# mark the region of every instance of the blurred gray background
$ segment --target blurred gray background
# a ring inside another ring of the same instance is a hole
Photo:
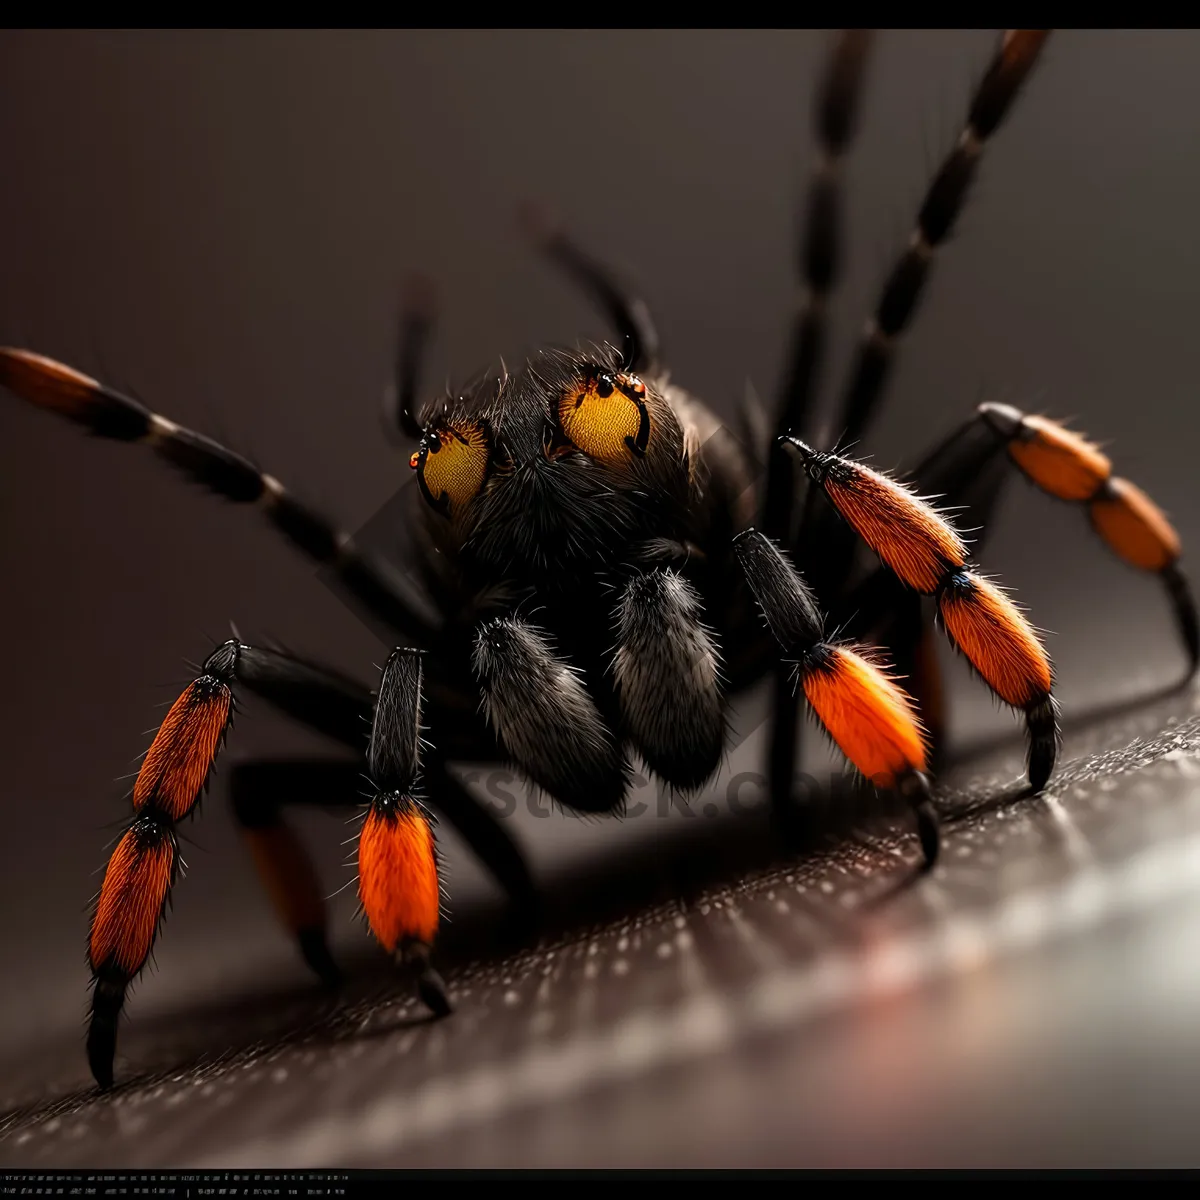
[[[1,36],[0,340],[56,356],[137,394],[170,417],[227,440],[355,530],[407,481],[407,460],[380,437],[379,400],[389,372],[400,279],[417,268],[438,280],[443,312],[427,380],[464,375],[537,344],[606,333],[593,311],[522,244],[512,217],[529,195],[554,204],[585,244],[635,278],[656,314],[675,378],[727,414],[748,384],[773,397],[795,295],[793,233],[810,162],[809,99],[827,37],[811,32],[574,32],[6,33]],[[0,397],[4,780],[0,810],[0,1042],[20,1047],[76,1025],[84,1012],[86,909],[125,806],[123,782],[196,659],[235,622],[245,640],[271,636],[371,680],[386,650],[256,516],[192,491],[141,450],[88,441],[59,420]],[[1076,419],[1174,516],[1187,543],[1200,538],[1195,463],[1200,294],[1199,33],[1066,32],[1055,35],[1012,120],[989,150],[980,182],[900,360],[891,402],[865,447],[884,468],[900,464],[986,396]],[[1173,677],[1180,666],[1173,630],[1156,586],[1105,557],[1081,513],[1016,486],[986,558],[1048,631],[1067,709]],[[955,137],[994,33],[889,33],[877,41],[859,139],[849,169],[850,265],[836,308],[840,366],[904,238],[930,172]],[[272,980],[303,979],[232,834],[220,775],[186,851],[190,866],[132,1016]],[[544,874],[621,838],[670,837],[671,821],[606,826],[516,817]],[[222,760],[320,748],[251,699]],[[966,739],[1012,727],[955,663],[956,731]],[[331,890],[349,878],[343,825],[317,815],[303,822],[319,846]],[[482,894],[490,885],[451,843],[452,898]],[[351,887],[334,902],[339,943],[363,946]],[[734,767],[752,767],[759,743],[751,738]]]

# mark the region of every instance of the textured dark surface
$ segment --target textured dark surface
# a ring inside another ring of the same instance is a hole
[[[1043,800],[1019,799],[1016,745],[985,752],[954,773],[939,802],[951,819],[943,863],[929,881],[893,894],[916,855],[886,813],[843,798],[843,817],[821,816],[804,851],[781,855],[762,820],[722,818],[685,832],[668,851],[604,862],[595,878],[558,882],[551,909],[564,930],[511,953],[496,953],[496,931],[484,911],[460,921],[447,951],[458,1014],[442,1024],[424,1021],[406,994],[367,965],[336,1003],[304,991],[209,998],[127,1026],[119,1067],[136,1077],[105,1099],[86,1088],[78,1043],[27,1051],[6,1064],[0,1162],[30,1166],[537,1165],[1197,1164],[1189,1115],[1200,1093],[1199,970],[1194,965],[1200,917],[1200,697],[1192,690],[1074,726],[1063,767]],[[604,880],[647,902],[625,913]]]

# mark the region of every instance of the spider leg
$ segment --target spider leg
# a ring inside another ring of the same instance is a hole
[[[374,714],[371,691],[349,678],[281,652],[253,647],[231,640],[216,648],[165,718],[145,758],[133,790],[134,819],[112,855],[93,918],[88,957],[95,982],[88,1042],[89,1063],[100,1086],[112,1086],[117,1026],[128,986],[146,963],[180,862],[174,829],[195,808],[233,713],[235,684],[263,698],[285,714],[364,755]],[[306,849],[282,819],[282,807],[299,804],[338,808],[364,805],[364,758],[342,761],[260,762],[235,765],[230,782],[231,802],[261,880],[310,967],[329,984],[338,974],[326,942],[324,905],[315,867]],[[440,761],[433,762],[428,781],[430,799],[476,853],[523,912],[533,905],[534,885],[519,850],[493,816],[450,777]],[[405,947],[420,959],[422,949]]]
[[[1164,514],[1133,484],[1113,476],[1108,458],[1082,437],[1043,417],[1030,417],[1007,405],[983,404],[975,415],[935,447],[911,473],[924,492],[937,495],[960,512],[964,523],[977,530],[973,548],[977,553],[987,538],[996,505],[1013,466],[1046,493],[1060,499],[1087,505],[1093,526],[1114,553],[1131,565],[1158,575],[1167,592],[1189,660],[1187,680],[1195,674],[1200,653],[1196,603],[1179,563],[1180,541]],[[920,621],[918,598],[906,592],[886,567],[870,574],[847,601],[847,610],[859,612],[859,628],[872,629],[894,650],[898,669],[910,671],[930,639],[928,624]],[[913,688],[926,713],[926,702],[920,684]],[[907,616],[915,608],[919,617],[915,627]]]
[[[399,648],[392,652],[383,670],[367,754],[367,767],[373,795],[360,833],[358,847],[359,896],[369,927],[381,946],[415,976],[419,998],[439,1017],[453,1011],[443,982],[429,961],[439,921],[441,895],[432,818],[416,794],[421,759],[422,651]]]
[[[898,342],[909,326],[922,296],[936,252],[952,233],[978,169],[984,149],[1007,116],[1049,36],[1049,30],[1009,30],[1004,33],[970,103],[967,119],[957,144],[943,162],[925,194],[909,244],[885,282],[880,300],[864,331],[850,380],[842,399],[837,430],[840,442],[854,442],[862,437],[874,415],[889,374]]]
[[[112,1087],[117,1028],[129,983],[139,974],[148,959],[181,863],[175,831],[178,822],[191,813],[202,791],[234,711],[232,686],[237,662],[236,642],[222,645],[205,661],[200,676],[186,689],[167,714],[141,766],[131,797],[135,816],[110,857],[91,922],[88,955],[94,982],[87,1047],[90,1068],[100,1088]]]
[[[1113,474],[1111,461],[1086,439],[1048,418],[1027,415],[1008,405],[983,404],[971,426],[982,427],[991,435],[993,444],[1008,451],[1004,457],[1041,490],[1055,498],[1086,505],[1093,528],[1113,554],[1134,568],[1158,575],[1166,589],[1188,657],[1188,679],[1200,664],[1200,628],[1195,601],[1180,565],[1181,540],[1162,510],[1134,484]],[[992,502],[999,483],[993,490],[981,491],[977,483],[964,499],[977,504]],[[974,429],[963,430],[964,441]]]
[[[530,204],[521,209],[522,222],[531,238],[548,258],[587,293],[606,315],[622,340],[624,355],[624,367],[627,371],[655,373],[660,363],[660,343],[658,333],[646,303],[627,291],[610,270],[575,243],[552,215],[540,206]]]
[[[788,368],[778,405],[775,427],[776,436],[807,430],[814,400],[815,386],[826,348],[828,299],[840,276],[842,255],[840,166],[854,134],[871,34],[863,30],[846,30],[835,41],[812,111],[819,153],[810,188],[798,258],[805,294],[793,328]],[[769,538],[784,539],[790,534],[795,491],[793,463],[777,442],[772,441],[767,448],[768,470],[762,515],[763,528]]]
[[[231,773],[229,786],[232,809],[259,876],[266,889],[282,925],[295,937],[304,961],[327,986],[337,986],[342,976],[328,948],[326,910],[322,887],[310,855],[294,831],[283,820],[281,808],[295,806],[354,809],[364,804],[363,762],[357,760],[297,759],[252,761],[236,764]]]
[[[789,363],[778,405],[775,429],[777,437],[797,428],[806,428],[811,418],[817,379],[825,351],[828,301],[841,270],[841,222],[840,167],[854,133],[871,34],[848,29],[836,40],[816,97],[813,116],[818,152],[798,255],[800,271],[806,293],[793,330]],[[796,766],[799,736],[799,697],[789,671],[780,669],[774,674],[769,735],[768,768],[770,794],[781,801],[790,795]],[[766,448],[767,474],[761,520],[768,537],[787,539],[792,529],[797,479],[789,457],[774,438]]]
[[[357,548],[350,537],[293,497],[280,482],[228,448],[146,409],[143,405],[62,364],[24,350],[0,349],[0,384],[25,399],[81,425],[97,436],[144,444],[196,482],[235,503],[259,504],[276,529],[308,556],[328,567],[343,589],[362,611],[421,645],[431,645],[439,628],[401,574],[382,561]]]
[[[483,695],[485,713],[501,745],[524,774],[564,805],[582,812],[611,812],[622,807],[629,780],[629,768],[619,743],[590,696],[579,673],[557,655],[546,636],[534,626],[515,617],[497,617],[482,623],[475,637],[473,667]]]
[[[625,588],[617,612],[618,644],[613,665],[616,685],[626,730],[649,768],[666,782],[688,791],[701,787],[716,771],[724,748],[725,726],[720,685],[720,660],[714,636],[702,623],[701,597],[681,574],[666,567],[631,577]]]
[[[1003,591],[968,568],[966,547],[959,535],[932,506],[895,480],[838,455],[817,451],[793,437],[786,441],[799,456],[814,482],[821,487],[840,515],[908,588],[936,598],[939,621],[951,640],[1000,699],[1024,712],[1029,742],[1028,776],[1033,792],[1040,792],[1049,778],[1057,753],[1057,715],[1052,693],[1052,666],[1032,626]]]
[[[814,597],[786,556],[762,533],[752,528],[735,538],[735,552],[749,586],[759,604],[767,625],[785,655],[795,663],[793,681],[828,734],[855,768],[879,788],[893,789],[908,801],[913,810],[924,855],[923,871],[932,870],[939,852],[939,826],[925,774],[926,752],[921,727],[910,699],[864,648],[831,644],[825,640],[824,621]]]
[[[406,439],[417,440],[423,436],[424,429],[417,410],[422,358],[432,329],[435,311],[435,298],[433,284],[423,276],[414,276],[408,282],[403,294],[392,385],[385,394],[384,411],[385,426],[393,436],[398,433]]]
[[[936,654],[934,626],[922,597],[904,586],[889,568],[881,566],[860,582],[839,607],[849,615],[852,629],[887,648],[899,674],[916,700],[930,738],[930,764],[936,774],[945,762],[947,726],[943,678]],[[911,474],[924,494],[938,496],[946,506],[954,509],[964,526],[974,530],[973,550],[977,553],[982,549],[1007,472],[999,442],[982,423],[973,419],[934,447]]]
[[[285,714],[363,754],[373,719],[373,698],[368,688],[325,667],[319,667],[287,654],[242,646],[237,667],[237,681]],[[360,759],[345,767],[352,774],[341,780],[333,763],[313,763],[314,775],[308,779],[299,766],[289,774],[284,763],[254,763],[235,766],[230,785],[235,812],[243,827],[284,827],[279,807],[296,804],[337,807],[364,804],[364,762]],[[431,805],[456,829],[520,912],[527,913],[536,907],[536,888],[521,851],[496,818],[449,774],[440,756],[428,762],[424,778]],[[287,864],[274,874],[263,866],[264,855],[260,848],[253,855],[269,894],[276,896],[281,885],[278,876],[293,873]],[[301,938],[301,952],[319,976],[325,973],[313,963],[309,953],[325,960],[319,948],[310,952]],[[437,711],[439,728],[456,719],[452,713]],[[318,777],[328,772],[328,790]],[[285,849],[280,854],[294,858],[293,851]]]
[[[866,325],[845,391],[840,400],[832,431],[839,445],[853,444],[864,436],[877,410],[891,371],[899,341],[912,323],[936,254],[949,238],[962,211],[985,148],[1007,116],[1049,36],[1049,30],[1009,30],[1004,33],[972,97],[966,122],[956,145],[942,163],[925,193],[908,245],[886,279],[876,309]],[[834,606],[853,566],[853,544],[809,491],[796,544],[801,565],[826,605]],[[830,449],[827,436],[814,443],[818,449]]]

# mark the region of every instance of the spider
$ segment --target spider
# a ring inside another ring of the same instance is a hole
[[[666,785],[692,793],[713,777],[724,749],[727,699],[770,677],[773,689],[769,774],[773,804],[788,804],[802,702],[862,776],[911,805],[926,871],[936,862],[940,835],[928,779],[943,744],[938,681],[931,654],[938,625],[999,699],[1024,715],[1031,792],[1044,788],[1058,752],[1052,665],[1035,631],[1004,591],[980,574],[956,525],[987,528],[1004,477],[1013,467],[1053,497],[1086,505],[1093,527],[1119,558],[1160,577],[1172,600],[1193,672],[1200,654],[1195,607],[1179,565],[1180,543],[1162,513],[1091,444],[1055,421],[986,403],[901,480],[866,467],[846,452],[868,430],[938,254],[954,227],[987,144],[1003,123],[1041,51],[1047,31],[1007,31],[975,90],[961,136],[929,185],[909,243],[893,266],[855,357],[831,443],[815,422],[815,381],[841,261],[839,167],[852,141],[870,37],[854,30],[836,40],[814,104],[819,163],[809,190],[800,261],[807,301],[797,317],[784,389],[769,429],[750,411],[738,436],[666,376],[648,310],[552,221],[531,221],[544,252],[602,305],[616,330],[616,344],[536,353],[518,370],[485,373],[466,386],[422,404],[417,380],[431,316],[425,296],[412,294],[397,354],[394,422],[415,448],[415,586],[243,457],[70,367],[26,350],[0,350],[0,384],[102,437],[140,443],[228,501],[255,505],[297,549],[331,570],[347,593],[397,640],[373,694],[330,667],[234,638],[217,647],[166,715],[133,783],[131,820],[112,853],[92,916],[88,955],[94,983],[86,1054],[98,1085],[112,1087],[118,1025],[129,986],[147,962],[180,864],[176,827],[196,809],[243,689],[356,751],[359,761],[240,763],[230,777],[233,808],[265,885],[309,966],[327,983],[337,983],[320,886],[308,855],[283,818],[287,805],[362,808],[362,775],[371,783],[358,843],[359,898],[370,929],[434,1014],[448,1015],[452,1004],[432,959],[442,900],[433,812],[455,826],[518,906],[533,907],[536,891],[520,850],[506,830],[449,771],[448,763],[509,761],[565,808],[590,814],[621,811],[635,753]],[[879,562],[865,566],[860,542]]]

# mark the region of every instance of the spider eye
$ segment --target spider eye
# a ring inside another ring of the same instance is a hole
[[[463,422],[456,425],[438,425],[427,428],[419,450],[410,458],[410,466],[416,471],[419,485],[426,500],[437,510],[448,516],[457,516],[478,493],[484,483],[490,455],[490,441],[484,427],[473,422]]]
[[[645,454],[650,435],[650,419],[646,404],[646,386],[637,376],[601,370],[588,371],[580,386],[563,394],[558,407],[559,427],[574,446],[589,456],[604,462],[625,462],[631,455],[639,457]]]

